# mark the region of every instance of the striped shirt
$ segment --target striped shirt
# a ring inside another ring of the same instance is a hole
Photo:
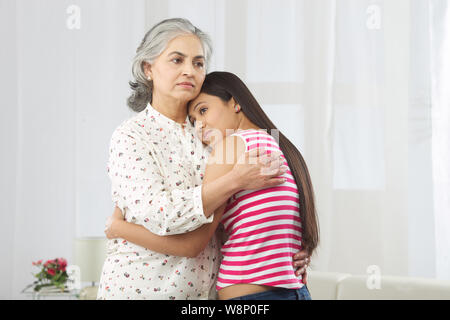
[[[241,190],[229,199],[223,215],[222,222],[229,237],[221,249],[223,257],[219,271],[216,289],[219,290],[231,285],[240,283],[255,284],[293,289],[297,289],[303,286],[301,278],[296,276],[292,261],[293,255],[301,249],[302,232],[299,211],[299,196],[297,186],[289,169],[283,176],[288,180],[279,186],[255,190]],[[232,134],[241,137],[245,142],[246,152],[259,147],[264,147],[270,152],[276,151],[281,152],[277,141],[268,133],[251,129]],[[288,165],[285,159],[284,165]]]

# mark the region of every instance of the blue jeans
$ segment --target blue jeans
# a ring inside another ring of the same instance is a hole
[[[305,284],[302,288],[298,289],[274,288],[275,289],[257,293],[243,296],[230,299],[228,300],[311,300],[311,297],[306,285]]]

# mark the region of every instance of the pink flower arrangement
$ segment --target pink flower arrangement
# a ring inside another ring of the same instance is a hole
[[[56,287],[64,291],[66,287],[66,283],[68,279],[68,275],[66,271],[67,263],[66,259],[62,258],[58,258],[51,260],[47,260],[44,264],[42,259],[32,263],[33,266],[40,268],[39,272],[33,275],[38,279],[24,289],[25,290],[30,287],[34,286],[34,291],[38,291],[45,287]]]

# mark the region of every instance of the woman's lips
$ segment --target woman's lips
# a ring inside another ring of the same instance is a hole
[[[192,83],[186,82],[182,82],[184,83],[179,83],[178,86],[182,86],[181,87],[189,89],[194,88],[194,85]]]
[[[203,141],[207,141],[209,137],[209,136],[212,131],[211,129],[204,131],[203,136]]]

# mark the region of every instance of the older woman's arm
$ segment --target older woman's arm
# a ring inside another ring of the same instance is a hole
[[[152,147],[152,141],[146,141],[130,127],[125,124],[115,130],[111,139],[108,172],[112,185],[112,200],[126,215],[127,221],[141,224],[154,234],[161,235],[177,234],[192,231],[204,224],[212,222],[213,218],[206,217],[203,213],[201,187],[186,189],[172,189],[168,186],[168,182],[158,162],[156,154],[160,150]]]
[[[112,197],[117,206],[123,210],[127,207],[126,214],[127,221],[141,224],[151,232],[158,235],[166,235],[186,233],[194,230],[206,223],[211,223],[213,219],[212,213],[224,203],[232,195],[241,189],[253,189],[277,185],[283,183],[281,179],[275,178],[283,173],[280,169],[271,175],[260,175],[262,164],[237,166],[225,174],[212,180],[204,181],[203,185],[188,189],[171,189],[169,186],[154,154],[160,151],[148,149],[151,142],[144,142],[142,137],[137,136],[134,130],[125,126],[117,128],[111,140],[108,171],[112,184]],[[279,169],[276,160],[274,165]],[[246,158],[250,158],[247,153]]]
[[[223,203],[219,208],[215,210],[214,217],[212,223],[206,224],[195,230],[187,233],[181,234],[161,236],[152,233],[143,226],[124,221],[122,212],[117,206],[114,212],[112,219],[105,230],[106,235],[109,239],[116,238],[122,238],[128,241],[159,253],[178,256],[194,257],[204,250],[207,244],[214,234],[227,204]],[[215,159],[216,153],[213,151],[209,159],[210,160],[205,172],[204,183],[208,183],[214,181],[228,173],[233,168],[233,164],[229,165]],[[239,145],[241,154],[243,152],[243,143]]]
[[[225,206],[216,210],[212,223],[206,224],[195,230],[187,233],[181,234],[162,236],[155,235],[143,226],[127,222],[123,218],[122,211],[116,207],[110,222],[105,230],[105,233],[108,239],[121,238],[138,245],[159,253],[176,256],[180,256],[193,258],[203,251],[215,232],[221,219],[223,210]]]
[[[206,224],[195,230],[182,234],[159,236],[151,232],[142,226],[124,221],[122,211],[116,207],[111,222],[107,227],[105,231],[108,238],[122,238],[128,241],[156,252],[178,256],[195,257],[204,249],[216,230],[226,206],[226,202],[224,200],[215,211],[212,223]],[[232,170],[239,156],[245,152],[245,147],[242,141],[238,140],[234,137],[236,144],[231,146],[232,150],[225,150],[226,146],[230,147],[230,144],[222,143],[218,145],[220,152],[216,152],[216,148],[211,154],[205,171],[204,184],[208,185],[224,176]],[[234,154],[234,160],[229,164],[222,160],[223,154],[233,152]],[[209,191],[214,190],[213,186]],[[212,201],[213,197],[207,200]]]
[[[106,231],[108,238],[121,238],[156,252],[170,255],[191,257],[195,257],[204,249],[216,230],[226,205],[226,198],[215,211],[214,217],[212,223],[204,225],[194,231],[182,234],[159,236],[151,232],[145,227],[124,221],[121,210],[117,207],[114,213],[115,218],[113,222]],[[204,185],[211,185],[211,183],[230,173],[236,165],[237,159],[244,155],[244,146],[241,140],[236,137],[230,137],[227,139],[233,139],[233,143],[229,143],[219,144],[211,155],[206,168],[204,180]],[[304,268],[309,254],[304,250],[298,252],[293,258],[293,265],[298,268],[296,275],[304,275],[304,280],[306,280],[306,268]],[[227,164],[222,157],[231,151],[224,148],[231,146],[235,147],[234,152],[235,158],[233,164]],[[250,183],[259,183],[251,180],[247,185],[241,185],[250,189],[254,186]],[[205,201],[214,201],[210,198]],[[205,190],[215,190],[213,188]]]
[[[160,236],[152,233],[143,226],[128,222],[124,220],[122,211],[117,206],[105,230],[106,235],[109,239],[116,238],[121,238],[143,247],[159,253],[177,256],[192,257],[196,257],[206,246],[215,232],[227,204],[223,203],[215,211],[212,223],[206,224],[195,230],[182,234]],[[217,155],[214,150],[209,158],[209,163],[206,168],[204,180],[204,184],[208,184],[212,181],[216,181],[232,170],[234,163],[227,164],[220,159],[216,159]],[[244,152],[244,145],[240,140],[236,150],[240,154]],[[219,151],[219,157],[223,154]],[[213,200],[210,197],[209,201]],[[237,152],[235,154],[237,159]]]

